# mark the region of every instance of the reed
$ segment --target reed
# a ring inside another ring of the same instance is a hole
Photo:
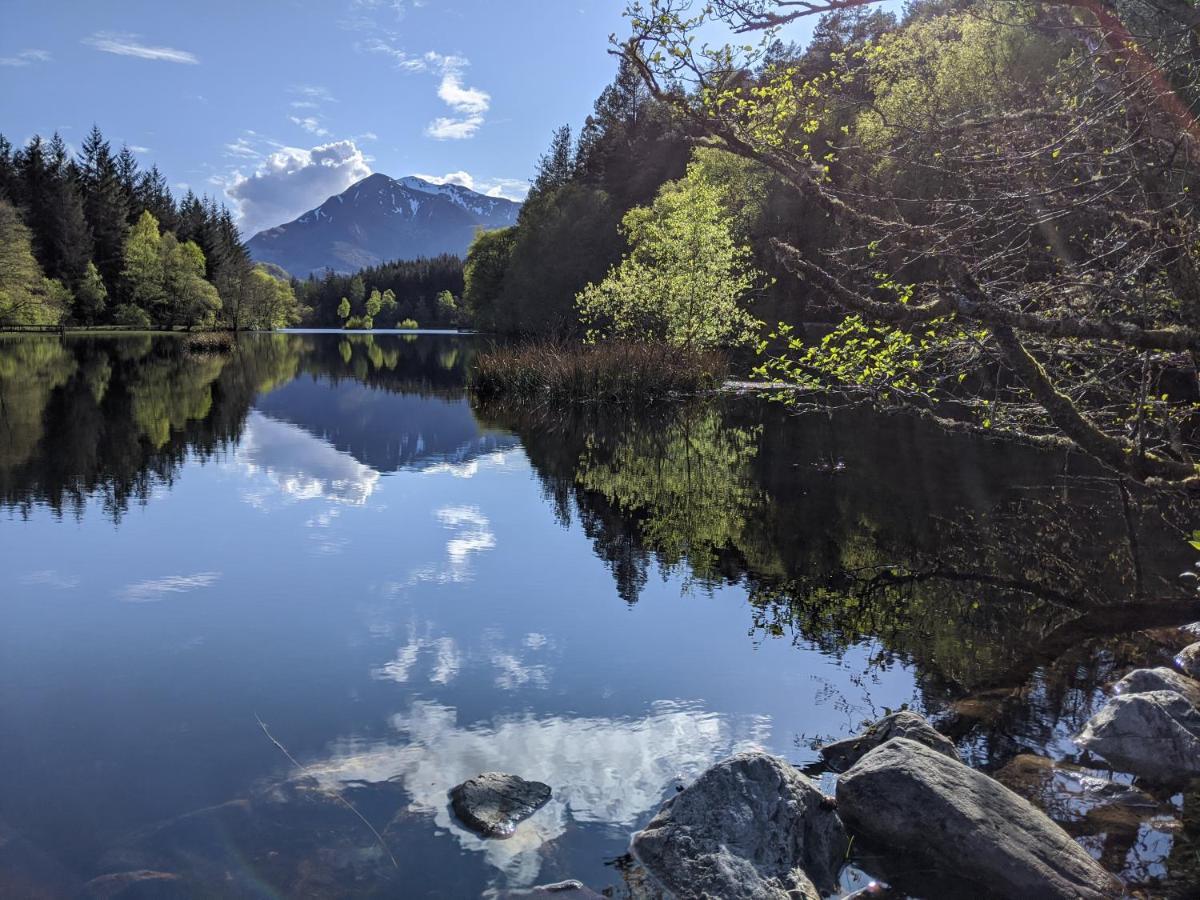
[[[469,388],[482,400],[512,401],[521,403],[545,401],[633,404],[669,396],[695,394],[719,387],[728,373],[728,359],[719,352],[686,350],[658,343],[610,342],[586,345],[563,342],[533,342],[495,346],[476,355],[469,373]]]

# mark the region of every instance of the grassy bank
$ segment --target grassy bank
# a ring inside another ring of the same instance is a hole
[[[482,399],[522,402],[554,401],[573,402],[636,403],[671,395],[692,394],[717,388],[727,376],[728,361],[722,353],[707,351],[688,351],[662,344],[616,342],[587,345],[558,342],[538,342],[496,347],[477,354],[470,373],[469,388]]]

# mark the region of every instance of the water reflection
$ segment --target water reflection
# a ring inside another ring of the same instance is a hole
[[[641,719],[520,715],[472,725],[460,725],[456,709],[436,703],[416,703],[410,711],[391,718],[395,739],[365,745],[354,740],[333,748],[330,757],[306,768],[323,786],[338,789],[353,783],[402,785],[410,798],[407,811],[432,818],[437,827],[450,832],[464,849],[482,853],[490,865],[503,873],[510,888],[534,885],[542,870],[541,847],[560,838],[573,824],[603,826],[621,836],[657,808],[673,785],[687,782],[714,761],[739,750],[762,746],[770,732],[769,720],[738,721],[705,711],[697,705],[659,702]],[[483,840],[459,826],[451,817],[446,795],[453,786],[484,771],[506,771],[538,778],[552,786],[552,800],[505,841]]]
[[[226,346],[182,336],[0,338],[0,497],[5,601],[0,606],[0,718],[18,726],[0,731],[0,802],[15,827],[78,882],[113,867],[185,869],[200,887],[232,869],[254,891],[333,896],[396,885],[370,835],[303,780],[280,781],[288,766],[253,724],[259,712],[302,762],[363,807],[404,863],[410,891],[465,895],[570,876],[613,887],[618,877],[606,865],[674,784],[736,747],[760,743],[802,765],[814,761],[811,742],[854,732],[864,718],[907,703],[935,715],[975,765],[996,771],[1028,753],[1066,763],[1078,759],[1071,738],[1104,699],[1104,686],[1132,667],[1170,661],[1169,641],[1150,629],[1194,619],[1194,589],[1177,576],[1196,561],[1185,539],[1199,519],[1189,499],[1125,490],[1077,458],[943,433],[920,421],[857,410],[797,417],[751,398],[710,398],[628,414],[473,407],[463,388],[471,338],[279,334],[243,337]],[[1184,883],[1199,841],[1193,792],[1175,802],[1151,794],[1146,814],[1124,822],[1063,805],[1063,823],[1131,882]],[[551,782],[556,800],[511,841],[485,844],[455,826],[444,803],[449,785],[491,767]]]

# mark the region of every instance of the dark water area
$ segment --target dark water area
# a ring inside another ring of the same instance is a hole
[[[1177,627],[1198,618],[1190,536],[1200,517],[1184,496],[1127,490],[1080,458],[943,432],[922,420],[861,410],[797,414],[753,396],[702,398],[635,412],[478,407],[463,389],[476,338],[450,335],[283,334],[243,336],[227,349],[185,336],[0,336],[0,896],[74,896],[97,875],[149,869],[178,875],[177,888],[196,896],[494,896],[570,877],[626,897],[639,878],[622,859],[630,836],[677,787],[734,750],[763,746],[833,783],[816,765],[819,742],[856,733],[864,721],[907,705],[932,717],[971,762],[1034,799],[1141,896],[1190,896],[1200,865],[1200,787],[1139,790],[1135,809],[1091,804],[1095,784],[1133,780],[1081,755],[1071,739],[1105,699],[1104,687],[1134,666],[1166,664],[1181,644]],[[446,791],[468,777],[494,769],[549,783],[554,798],[504,842],[477,839],[453,820]]]

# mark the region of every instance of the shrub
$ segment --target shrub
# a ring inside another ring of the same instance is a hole
[[[397,329],[406,330],[414,330],[420,327],[417,321],[411,318],[406,318],[397,322],[396,327]]]
[[[152,323],[148,314],[138,306],[131,304],[122,304],[115,309],[113,315],[114,323],[120,326],[138,329],[149,329]]]

